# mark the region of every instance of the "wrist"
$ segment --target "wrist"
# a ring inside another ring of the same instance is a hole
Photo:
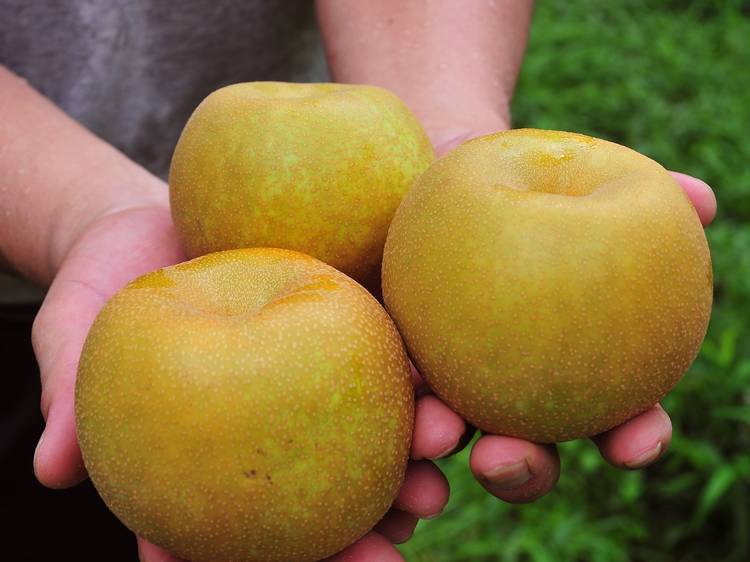
[[[0,144],[2,151],[0,162],[0,178],[3,195],[0,200],[0,267],[12,270],[40,285],[46,285],[51,281],[68,251],[90,223],[105,214],[133,206],[167,205],[168,195],[163,183],[116,149],[77,123],[20,77],[0,66]]]

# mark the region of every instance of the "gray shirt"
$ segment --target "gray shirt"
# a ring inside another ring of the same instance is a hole
[[[67,0],[52,2],[36,0],[0,0],[0,63],[21,76],[80,123],[154,173],[165,179],[174,145],[187,118],[199,102],[214,89],[230,83],[259,80],[322,81],[329,79],[314,21],[312,0],[185,0],[174,2],[154,0]],[[21,293],[0,281],[0,302],[20,299]]]

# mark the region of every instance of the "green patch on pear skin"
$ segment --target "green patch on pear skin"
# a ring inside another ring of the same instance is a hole
[[[170,199],[176,229],[190,257],[223,249],[246,247],[282,247],[309,253],[364,283],[378,273],[388,227],[398,205],[414,179],[434,161],[434,153],[425,132],[404,104],[388,91],[376,87],[333,84],[244,83],[221,88],[203,101],[186,125],[175,151],[170,171]],[[298,94],[273,97],[283,91]]]

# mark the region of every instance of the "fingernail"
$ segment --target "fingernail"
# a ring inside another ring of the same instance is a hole
[[[33,466],[36,471],[38,453],[43,444],[43,442],[45,438],[45,434],[44,430],[36,446],[33,459]]]
[[[660,441],[653,447],[645,451],[629,461],[624,462],[626,467],[635,469],[644,467],[657,459],[662,451],[662,444]]]
[[[442,511],[439,512],[434,514],[422,516],[420,516],[420,518],[426,520],[430,520],[438,518],[442,513]]]
[[[525,460],[519,462],[507,465],[502,465],[493,469],[483,473],[483,477],[487,480],[492,483],[495,488],[504,489],[512,489],[517,488],[528,482],[531,478],[531,475],[528,464]]]
[[[430,456],[430,460],[434,460],[442,458],[448,455],[454,451],[458,445],[458,440],[456,440],[456,441],[446,448],[439,453],[431,457]]]

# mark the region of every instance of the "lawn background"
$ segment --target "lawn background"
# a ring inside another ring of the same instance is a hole
[[[613,140],[641,151],[667,167],[701,177],[714,187],[719,205],[718,217],[707,232],[714,262],[715,302],[709,331],[697,362],[664,403],[674,422],[674,441],[662,461],[645,471],[621,472],[605,464],[589,441],[570,442],[560,446],[563,468],[559,486],[540,502],[514,507],[489,497],[469,476],[467,451],[440,463],[451,483],[452,499],[441,518],[420,523],[412,541],[400,547],[409,562],[508,561],[560,562],[581,561],[713,562],[750,560],[750,264],[750,2],[546,0],[537,3],[528,50],[514,101],[514,125],[577,131]]]

